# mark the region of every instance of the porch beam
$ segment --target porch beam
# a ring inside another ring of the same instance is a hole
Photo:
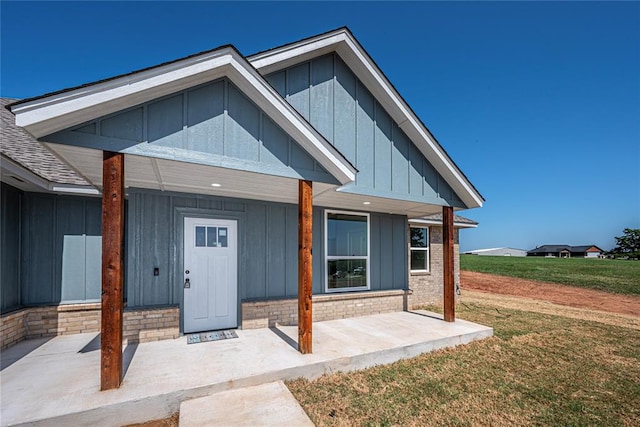
[[[454,220],[453,207],[443,206],[443,266],[444,306],[444,320],[447,322],[455,322],[455,297],[454,252]]]
[[[299,203],[298,208],[298,349],[303,354],[312,353],[312,226],[313,214],[312,191],[312,181],[299,180],[298,199]]]
[[[102,227],[102,286],[101,309],[101,390],[117,389],[121,384],[123,365],[122,349],[123,327],[123,266],[124,220],[124,154],[105,151],[103,155]]]

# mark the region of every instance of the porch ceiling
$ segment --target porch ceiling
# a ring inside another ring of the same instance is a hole
[[[125,186],[166,191],[212,195],[296,204],[298,203],[298,180],[290,178],[164,159],[139,156],[127,154],[125,158]],[[380,212],[405,215],[411,218],[419,217],[441,211],[441,206],[391,199],[346,193],[338,191],[339,186],[317,182],[313,184],[313,205],[318,206],[359,211]],[[73,168],[96,188],[102,188],[102,151],[93,149],[51,143],[47,143],[48,148]]]

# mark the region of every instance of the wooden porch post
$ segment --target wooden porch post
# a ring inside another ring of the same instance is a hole
[[[312,181],[299,180],[299,184],[298,199],[299,203],[298,210],[298,349],[303,354],[312,353],[312,222],[313,218],[312,187]]]
[[[455,291],[454,268],[454,218],[453,207],[443,206],[443,268],[444,304],[444,321],[451,322],[455,321]]]
[[[121,384],[123,364],[122,349],[123,325],[123,253],[124,231],[124,154],[104,151],[103,156],[102,226],[102,287],[101,310],[101,390],[117,389]]]

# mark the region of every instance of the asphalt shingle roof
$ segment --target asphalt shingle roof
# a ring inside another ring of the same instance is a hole
[[[462,223],[476,225],[479,223],[475,221],[468,218],[457,215],[454,214],[454,222],[457,223]],[[423,219],[437,221],[442,221],[443,217],[442,213],[435,213],[437,214],[433,214],[425,216],[420,219]]]
[[[37,175],[51,182],[60,184],[91,185],[78,175],[50,152],[34,138],[23,129],[15,125],[15,117],[5,106],[14,102],[18,99],[6,98],[0,98],[0,117],[1,121],[0,134],[0,153]]]

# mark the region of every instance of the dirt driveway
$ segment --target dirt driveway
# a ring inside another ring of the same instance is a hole
[[[464,290],[470,290],[523,297],[551,302],[557,304],[574,307],[585,308],[629,315],[640,316],[640,296],[614,294],[600,291],[550,283],[539,282],[522,279],[468,271],[460,271],[461,289],[464,297]]]

